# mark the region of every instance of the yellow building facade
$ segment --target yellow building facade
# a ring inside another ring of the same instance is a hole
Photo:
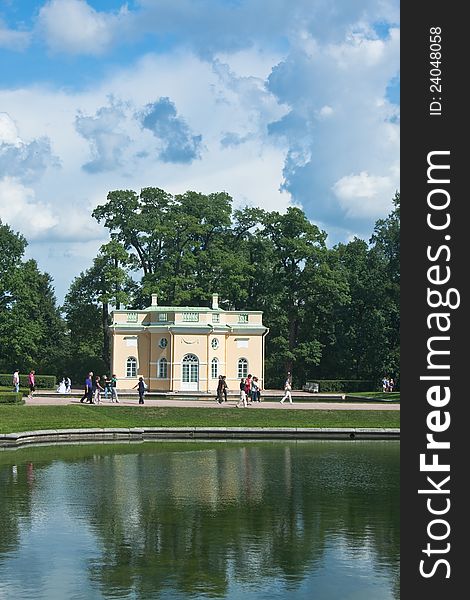
[[[119,389],[130,389],[137,384],[139,376],[143,376],[151,392],[215,392],[219,375],[225,375],[229,390],[238,390],[240,378],[251,374],[257,377],[262,389],[264,385],[265,338],[269,330],[262,324],[262,311],[227,311],[219,308],[217,294],[213,294],[211,307],[181,307],[159,306],[157,294],[152,294],[152,305],[142,310],[113,310],[110,328],[112,373],[116,374]]]

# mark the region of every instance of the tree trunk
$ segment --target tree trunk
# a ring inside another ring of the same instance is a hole
[[[103,302],[102,307],[102,325],[103,339],[102,358],[106,367],[108,372],[110,368],[110,343],[108,327],[109,317],[109,306],[107,302]]]

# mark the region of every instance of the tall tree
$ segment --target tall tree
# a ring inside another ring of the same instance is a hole
[[[122,245],[116,240],[112,240],[107,244],[102,246],[91,267],[74,279],[66,296],[63,308],[73,343],[70,352],[70,367],[75,377],[82,377],[92,366],[94,370],[109,372],[110,362],[110,353],[108,329],[110,322],[110,305],[118,307],[129,302],[130,296],[136,285],[127,273],[129,257]]]
[[[27,244],[25,238],[0,221],[0,371],[10,371],[17,367],[24,372],[32,368],[39,372],[54,373],[59,374],[65,350],[65,324],[56,305],[51,276],[39,271],[36,261],[23,259]]]

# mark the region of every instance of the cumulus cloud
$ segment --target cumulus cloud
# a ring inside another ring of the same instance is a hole
[[[111,189],[136,189],[156,185],[176,194],[193,188],[204,193],[224,189],[234,197],[235,205],[247,204],[283,211],[291,204],[298,205],[338,242],[359,235],[368,239],[375,218],[385,216],[398,183],[399,111],[388,92],[399,76],[398,0],[239,0],[230,3],[217,0],[140,0],[116,11],[93,8],[120,4],[74,0],[43,0],[34,33],[44,38],[51,67],[49,84],[0,89],[0,105],[13,119],[0,118],[0,168],[7,178],[1,183],[11,199],[14,190],[31,213],[51,214],[60,223],[45,225],[35,239],[90,241],[87,252],[107,235],[89,215]],[[70,69],[70,55],[74,55],[73,64],[87,89],[65,87],[69,79],[53,81],[60,67]],[[126,55],[111,54],[114,46],[138,39]],[[53,162],[51,147],[61,160],[61,170],[45,168]],[[79,59],[79,54],[93,55],[93,63]],[[44,249],[44,261],[52,260]]]
[[[128,135],[121,130],[121,125],[126,119],[125,113],[118,103],[112,101],[110,106],[98,108],[94,116],[89,116],[79,113],[75,120],[75,126],[78,133],[89,142],[93,159],[82,166],[84,170],[90,173],[96,173],[115,170],[122,166],[122,157],[124,151],[131,141]]]
[[[49,0],[39,11],[37,29],[42,35],[49,49],[54,52],[64,52],[72,54],[100,55],[107,51],[118,37],[120,26],[125,23],[128,12],[125,4],[118,13],[101,12],[94,9],[84,0]]]
[[[289,106],[288,114],[268,126],[269,134],[285,143],[288,149],[284,166],[282,187],[292,195],[293,199],[301,204],[311,218],[346,231],[353,226],[360,235],[367,235],[378,216],[384,216],[390,208],[393,195],[399,184],[397,174],[399,147],[398,107],[386,100],[387,87],[398,72],[399,34],[397,28],[391,28],[385,38],[379,39],[373,30],[361,26],[358,31],[350,32],[340,42],[321,44],[308,34],[298,37],[286,58],[273,69],[268,81],[268,88],[279,101]],[[366,185],[367,195],[359,195],[360,184]]]
[[[349,216],[362,218],[372,216],[375,218],[382,216],[389,206],[390,200],[396,188],[390,177],[384,176],[374,176],[364,171],[356,175],[351,175],[343,177],[333,185],[333,191],[339,200],[341,205]]]
[[[31,34],[29,32],[16,30],[8,28],[0,18],[0,48],[17,51],[25,50],[30,43]]]
[[[139,115],[140,121],[143,128],[150,130],[159,141],[161,145],[158,156],[161,161],[169,163],[190,163],[201,156],[201,147],[202,135],[192,135],[192,132],[183,118],[178,116],[174,103],[167,97],[162,97],[157,101],[146,105],[144,109]]]
[[[17,177],[26,182],[30,182],[36,179],[42,175],[49,165],[57,165],[57,159],[52,155],[50,139],[44,136],[29,142],[24,142],[18,135],[16,125],[7,113],[0,113],[0,175],[5,176]]]
[[[58,224],[59,220],[54,214],[51,206],[37,201],[34,190],[25,186],[17,179],[7,176],[0,180],[0,213],[3,222],[7,223],[15,229],[19,230],[28,238],[33,239],[42,235]]]

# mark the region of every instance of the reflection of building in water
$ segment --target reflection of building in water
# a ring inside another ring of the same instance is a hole
[[[199,452],[191,452],[191,459],[188,461],[188,453],[173,453],[170,459],[171,465],[171,478],[169,489],[176,503],[181,504],[193,503],[216,508],[222,503],[237,503],[241,501],[261,502],[265,485],[265,475],[262,462],[256,449],[243,446],[236,452],[231,449],[221,448]]]
[[[152,294],[152,305],[142,310],[115,310],[112,315],[111,335],[112,371],[118,377],[118,387],[130,389],[137,383],[139,375],[145,378],[151,391],[188,391],[215,392],[219,375],[225,375],[229,390],[238,391],[239,379],[251,373],[259,378],[260,386],[264,388],[264,357],[265,339],[268,329],[262,324],[262,311],[240,311],[219,309],[218,295],[214,293],[211,307],[186,307],[158,306],[157,294]]]

